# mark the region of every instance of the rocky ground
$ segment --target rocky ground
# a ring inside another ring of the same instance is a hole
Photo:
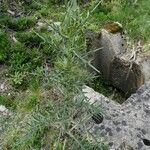
[[[90,132],[94,134],[95,138],[100,139],[100,137],[102,137],[107,141],[109,146],[111,150],[149,150],[150,146],[150,132],[149,128],[150,120],[150,83],[147,83],[141,87],[136,93],[132,95],[122,104],[121,105],[111,100],[96,92],[92,89],[86,86],[83,90],[90,103],[102,107],[101,118],[97,113],[97,118],[95,114],[94,119],[89,121],[90,123],[86,126],[88,126]]]

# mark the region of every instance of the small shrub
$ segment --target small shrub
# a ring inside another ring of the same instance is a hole
[[[40,3],[32,1],[33,2],[31,2],[27,4],[25,2],[24,7],[27,12],[29,10],[32,11],[30,10],[35,11],[39,10],[43,7],[42,6]]]
[[[42,60],[42,56],[39,50],[35,48],[34,49],[30,49],[26,48],[23,44],[19,43],[16,43],[12,45],[11,50],[12,48],[11,52],[11,54],[12,52],[11,57],[9,62],[11,66],[11,70],[14,71],[20,71],[18,72],[26,71],[30,71],[34,69],[36,68],[34,67],[41,66]]]
[[[25,87],[28,86],[29,81],[31,80],[33,75],[32,74],[36,69],[42,65],[42,55],[38,48],[29,49],[27,48],[22,44],[20,43],[14,43],[11,48],[11,57],[8,63],[9,63],[10,67],[9,66],[9,71],[11,74],[11,78],[13,82],[13,84],[17,87],[22,85],[25,89]]]
[[[0,18],[0,27],[2,27],[7,26],[8,22],[9,22],[11,21],[11,17],[10,16],[2,15]]]
[[[8,58],[10,47],[10,42],[8,38],[7,34],[1,31],[0,32],[0,63],[3,63],[7,60],[5,59],[9,59]]]
[[[0,3],[0,12],[5,13],[7,12],[8,6],[6,1],[5,0],[1,0]]]
[[[36,18],[34,17],[28,17],[30,16],[26,17],[22,17],[14,18],[7,16],[2,16],[2,18],[0,18],[0,24],[1,24],[8,27],[9,28],[15,31],[22,31],[28,29],[33,26],[34,26],[36,22]]]
[[[16,35],[17,38],[19,42],[24,43],[26,47],[31,48],[35,48],[33,47],[40,48],[42,46],[43,40],[33,32],[18,32]]]
[[[13,96],[9,97],[10,96],[4,96],[0,95],[0,105],[3,105],[7,107],[8,108],[15,109],[16,107],[15,103],[13,102],[15,102]]]
[[[50,8],[48,7],[44,7],[38,12],[42,15],[40,16],[48,16],[50,12]]]

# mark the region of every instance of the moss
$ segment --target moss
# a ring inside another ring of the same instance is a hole
[[[120,25],[116,22],[108,22],[108,23],[104,25],[104,27],[108,32],[113,33],[114,33],[114,34],[118,32],[122,32],[123,30],[122,26]]]

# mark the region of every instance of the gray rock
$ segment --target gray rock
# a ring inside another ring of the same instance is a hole
[[[136,92],[136,91],[144,82],[144,75],[142,71],[141,66],[135,62],[131,62],[125,59],[119,58],[117,55],[111,62],[110,68],[110,72],[109,81],[110,81],[112,85],[121,90],[125,93],[126,96],[130,96],[131,94]]]
[[[10,115],[10,112],[9,111],[5,106],[1,105],[0,106],[0,117]]]
[[[108,144],[111,150],[149,150],[150,148],[150,83],[147,83],[141,87],[137,92],[137,93],[130,96],[122,105],[115,102],[94,91],[94,90],[86,86],[83,90],[84,93],[88,100],[91,104],[98,105],[96,106],[101,105],[101,106],[104,111],[100,112],[103,117],[103,119],[100,123],[93,121],[95,125],[87,124],[88,129],[91,129],[89,130],[96,138],[96,139],[101,141],[101,138]]]
[[[52,20],[48,21],[46,20],[44,21],[38,21],[37,23],[37,27],[36,27],[38,30],[45,29],[49,31],[49,32],[54,31],[54,28],[59,28],[61,24],[61,22],[53,22]]]
[[[94,52],[91,58],[93,58],[92,63],[92,64],[103,76],[107,81],[115,87],[121,90],[128,96],[132,95],[131,94],[136,92],[136,91],[141,85],[150,80],[150,53],[142,51],[141,45],[139,45],[131,50],[128,50],[127,47],[126,41],[124,40],[124,36],[122,32],[122,31],[115,32],[111,32],[110,30],[114,30],[117,26],[117,24],[119,28],[119,23],[113,23],[109,25],[107,25],[107,29],[102,29],[100,33],[93,33],[87,34],[88,38],[87,43],[87,51],[94,50],[94,49],[103,48],[98,51]]]
[[[101,71],[102,75],[106,78],[105,79],[109,80],[110,72],[110,66],[112,62],[113,59],[117,56],[125,52],[124,46],[121,45],[126,45],[122,43],[125,43],[123,37],[122,39],[122,34],[120,32],[114,33],[116,34],[110,33],[106,30],[104,29],[101,30],[100,47],[102,47],[102,50],[99,51],[99,55],[96,55],[96,61],[97,59],[95,66],[96,64],[97,69]],[[98,57],[100,58],[97,58]]]
[[[108,80],[110,75],[110,66],[113,59],[117,56],[123,53],[125,53],[125,49],[126,45],[124,40],[122,37],[122,32],[111,33],[105,29],[102,29],[100,33],[95,33],[91,31],[87,31],[86,33],[87,45],[87,51],[93,51],[96,49],[101,48],[103,48],[98,51],[92,53],[94,54],[91,56],[93,60],[92,61],[92,65],[101,72],[104,77]]]
[[[0,105],[0,112],[7,112],[7,109],[4,107],[6,106]]]

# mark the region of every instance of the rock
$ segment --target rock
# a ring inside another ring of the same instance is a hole
[[[135,59],[134,60],[130,60],[131,53],[128,51],[122,55],[116,55],[112,61],[111,63],[109,80],[113,85],[114,86],[122,90],[126,95],[130,95],[133,93],[135,93],[138,88],[143,84],[150,80],[150,53],[145,54],[145,52],[138,52],[137,54],[136,50],[134,55]]]
[[[54,28],[56,28],[60,27],[61,23],[62,22],[57,22],[49,21],[45,20],[44,22],[40,21],[37,22],[37,28],[38,30],[45,29],[49,31],[49,32],[54,31]]]
[[[113,59],[117,56],[123,53],[125,53],[125,42],[123,38],[122,37],[123,35],[119,28],[119,32],[114,30],[113,29],[113,33],[111,33],[110,28],[108,31],[108,27],[107,25],[107,29],[102,29],[100,33],[95,33],[91,31],[87,33],[86,32],[87,46],[88,51],[92,51],[99,48],[103,48],[101,49],[95,53],[93,53],[93,55],[92,60],[93,58],[92,64],[94,67],[98,69],[105,78],[105,79],[109,80],[110,72],[110,66]],[[120,27],[121,26],[117,23],[115,24],[119,26],[117,27]]]
[[[105,110],[99,113],[103,116],[103,120],[101,116],[100,118],[101,122],[96,122],[91,118],[95,125],[87,124],[87,128],[91,130],[88,131],[93,134],[96,138],[96,140],[100,141],[103,139],[109,146],[111,150],[149,150],[150,148],[150,83],[147,83],[141,87],[137,92],[129,97],[123,104],[119,104],[96,92],[92,89],[86,86],[83,90],[84,94],[87,98],[90,103],[98,106],[101,105],[102,110]]]
[[[123,37],[124,37],[123,32],[121,29],[121,25],[117,23],[111,23],[109,24],[104,26],[100,33],[91,33],[89,36],[87,33],[88,38],[87,43],[87,51],[89,51],[94,49],[103,48],[98,51],[94,52],[91,58],[93,58],[92,63],[92,64],[103,76],[108,82],[118,89],[122,90],[127,96],[130,96],[131,94],[136,92],[136,91],[141,85],[150,80],[150,54],[149,50],[148,52],[141,51],[141,46],[137,46],[132,50],[127,50],[127,46],[126,42]]]
[[[10,10],[7,10],[8,13],[13,16],[15,15],[15,12]]]
[[[0,112],[7,112],[7,109],[4,107],[6,106],[0,105]]]
[[[99,51],[99,55],[97,55],[96,56],[96,60],[99,60],[93,65],[95,66],[96,64],[96,68],[101,71],[102,75],[106,78],[105,79],[109,80],[110,74],[110,68],[112,60],[118,55],[125,52],[124,46],[121,46],[126,44],[123,44],[124,42],[122,38],[122,36],[120,32],[115,33],[117,34],[109,33],[107,30],[103,29],[101,30],[100,47],[102,47],[102,50]],[[97,56],[99,56],[99,58],[97,58]]]
[[[144,76],[141,67],[136,62],[132,62],[125,60],[127,59],[118,58],[120,57],[115,57],[112,61],[110,67],[110,73],[109,80],[116,88],[120,89],[124,92],[126,96],[130,96],[132,92],[133,93],[137,91],[136,90],[144,83]]]
[[[0,84],[0,93],[6,91],[7,89],[6,82],[2,82],[4,83]]]
[[[0,106],[0,116],[5,115],[7,115],[9,113],[7,108],[5,106],[1,105]]]

